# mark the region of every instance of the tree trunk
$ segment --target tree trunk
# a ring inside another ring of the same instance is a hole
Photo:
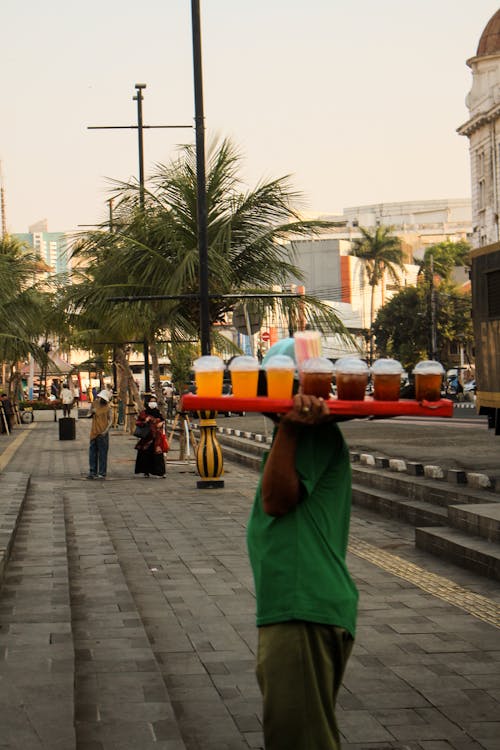
[[[151,358],[154,382],[154,391],[158,404],[159,410],[164,418],[166,415],[166,404],[161,384],[158,354],[156,345],[154,338],[150,341],[149,348]]]
[[[120,396],[125,404],[126,412],[130,417],[133,409],[137,415],[143,407],[140,397],[139,390],[137,386],[125,352],[121,347],[116,346],[115,360],[120,377]],[[134,421],[131,417],[128,422],[128,430],[132,433],[135,426]]]
[[[373,326],[375,314],[375,293],[376,285],[372,283],[371,288],[370,316],[370,352],[369,356],[370,360],[369,363],[370,367],[373,363],[374,357],[374,343]]]

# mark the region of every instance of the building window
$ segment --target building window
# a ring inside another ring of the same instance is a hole
[[[479,210],[483,210],[485,207],[485,183],[484,179],[480,179],[478,183],[478,206]]]
[[[482,151],[477,154],[477,176],[481,178],[484,174],[484,166],[485,158],[484,151]]]

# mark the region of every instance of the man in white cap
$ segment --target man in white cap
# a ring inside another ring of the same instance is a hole
[[[102,390],[93,402],[91,408],[89,416],[92,420],[90,435],[89,456],[89,472],[87,479],[91,480],[98,479],[105,479],[107,472],[107,459],[109,447],[109,432],[112,422],[112,415],[109,402],[110,396],[108,390]]]

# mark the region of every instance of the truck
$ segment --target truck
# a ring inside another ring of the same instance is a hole
[[[476,375],[476,404],[480,414],[486,415],[488,419],[488,427],[494,430],[494,435],[500,435],[500,241],[471,251],[471,275],[472,311],[475,347]]]

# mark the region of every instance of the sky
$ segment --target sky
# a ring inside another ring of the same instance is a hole
[[[200,0],[202,33],[204,102],[207,149],[217,138],[230,137],[242,154],[241,179],[251,189],[263,180],[290,175],[293,188],[302,195],[301,209],[312,212],[341,213],[344,207],[385,202],[470,197],[469,141],[455,130],[469,118],[465,100],[473,79],[465,60],[474,56],[482,31],[499,6],[495,0],[223,0]],[[180,144],[194,142],[194,109],[191,13],[190,0],[44,0],[2,0],[0,59],[2,90],[0,98],[0,150],[8,232],[26,232],[31,224],[46,218],[49,230],[71,232],[106,220],[112,180],[127,181],[138,176],[137,130],[88,130],[89,125],[137,125],[136,83],[144,83],[143,119],[144,125],[188,125],[192,128],[144,130],[144,162],[146,175],[175,158]]]

